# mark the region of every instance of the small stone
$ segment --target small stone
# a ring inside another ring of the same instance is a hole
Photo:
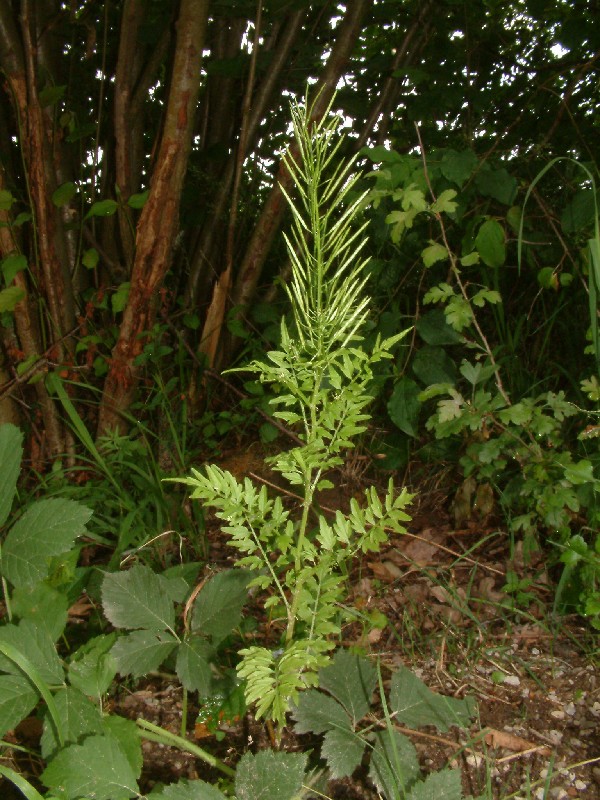
[[[519,677],[515,675],[507,675],[504,679],[504,683],[510,685],[515,686],[519,686],[521,682]]]
[[[561,719],[561,720],[565,718],[565,714],[564,711],[560,710],[554,710],[550,712],[550,716],[551,716],[556,719]]]

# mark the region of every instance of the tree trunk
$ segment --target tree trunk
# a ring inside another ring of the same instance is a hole
[[[200,83],[200,67],[208,12],[209,0],[182,0],[177,25],[176,48],[164,126],[155,168],[152,177],[149,197],[138,222],[136,237],[136,248],[129,297],[106,379],[99,413],[98,436],[112,429],[125,430],[123,415],[133,401],[139,380],[139,369],[135,364],[135,359],[141,352],[156,318],[158,291],[171,263],[174,240],[178,231],[179,204],[191,143],[195,112]]]

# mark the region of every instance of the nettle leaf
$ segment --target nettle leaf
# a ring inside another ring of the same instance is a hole
[[[56,642],[63,632],[67,622],[69,601],[66,595],[45,583],[40,583],[31,588],[18,588],[14,590],[11,601],[14,615],[20,619],[28,619],[40,629],[46,630],[52,641]]]
[[[366,745],[364,740],[351,730],[334,729],[329,731],[325,734],[320,753],[325,760],[333,778],[343,778],[351,775],[361,762]]]
[[[6,579],[16,587],[27,587],[44,580],[48,574],[48,559],[52,556],[58,556],[71,549],[77,537],[86,533],[86,524],[92,515],[92,511],[78,502],[67,499],[51,498],[37,501],[29,507],[8,533],[2,551],[0,570]]]
[[[70,684],[89,696],[100,697],[108,690],[117,672],[117,667],[114,657],[110,651],[117,639],[117,633],[111,633],[92,638],[74,653],[70,661],[68,675]]]
[[[198,691],[202,696],[210,694],[212,679],[210,659],[214,654],[214,648],[198,637],[190,637],[181,643],[177,654],[176,671],[184,687],[189,691]]]
[[[375,743],[371,758],[369,776],[382,795],[388,798],[401,797],[405,794],[407,790],[420,776],[420,769],[416,749],[410,740],[393,728],[376,734],[374,738]]]
[[[0,737],[4,735],[7,731],[15,728],[21,720],[25,718],[38,702],[38,694],[26,677],[21,673],[17,675],[0,675]]]
[[[80,745],[72,745],[61,750],[41,775],[41,781],[54,792],[56,797],[62,800],[74,800],[78,798],[94,798],[94,800],[126,800],[139,795],[136,776],[119,742],[111,736],[94,736],[88,738]]]
[[[254,576],[250,571],[238,569],[232,569],[218,573],[207,582],[199,593],[194,604],[191,625],[193,631],[211,637],[215,646],[224,639],[238,626],[241,619],[242,610],[248,598],[248,585]]]
[[[441,732],[446,732],[452,725],[465,726],[469,724],[475,710],[473,698],[458,699],[437,694],[433,692],[408,668],[401,666],[394,674],[392,678],[389,701],[390,709],[395,715],[395,719],[410,728],[416,728],[426,725],[433,725]]]
[[[415,381],[410,378],[402,377],[396,382],[391,396],[387,404],[388,413],[391,419],[398,428],[409,436],[416,437],[418,434],[418,422],[421,405],[419,398],[420,390]]]
[[[301,790],[307,763],[307,754],[280,752],[266,750],[255,754],[248,752],[243,755],[236,768],[235,787],[236,797],[240,800],[293,800]]]
[[[115,660],[119,673],[123,675],[131,675],[135,677],[141,677],[151,671],[157,670],[179,644],[178,640],[171,634],[163,631],[151,630],[137,630],[119,638],[111,650],[111,654]]]
[[[425,779],[414,784],[407,796],[405,800],[462,800],[463,796],[460,770],[456,769],[444,769],[437,772],[430,773]]]
[[[56,712],[64,744],[76,743],[85,736],[102,733],[102,715],[99,709],[82,693],[76,689],[68,687],[54,694]],[[41,754],[46,761],[53,756],[60,746],[56,737],[55,726],[51,716],[46,712],[41,740]]]
[[[294,729],[297,734],[310,733],[320,734],[330,730],[337,729],[352,731],[353,727],[352,722],[348,714],[338,701],[316,690],[307,690],[300,695],[298,704],[293,713],[295,721]]]
[[[183,779],[174,784],[152,791],[148,796],[148,800],[227,800],[224,794],[214,786],[203,781],[199,780],[191,780]]]
[[[336,654],[331,664],[320,671],[319,676],[319,686],[338,700],[346,710],[351,717],[354,725],[368,713],[377,680],[377,671],[375,665],[369,660],[347,651],[340,649]]]
[[[64,679],[63,669],[52,638],[46,629],[37,627],[32,621],[26,619],[20,621],[18,625],[8,624],[0,627],[0,643],[5,643],[10,645],[25,657],[37,671],[41,679],[47,684],[54,685],[62,684]],[[22,671],[18,665],[4,654],[0,654],[0,670],[13,674],[22,674]]]
[[[0,528],[8,518],[16,491],[16,487],[23,453],[23,433],[15,426],[8,422],[0,427],[0,463],[2,467],[0,471]]]
[[[102,586],[102,600],[104,613],[109,621],[116,627],[130,630],[144,628],[159,631],[171,629],[175,626],[175,613],[173,603],[161,577],[144,565],[135,565],[129,571],[118,573],[106,573]]]

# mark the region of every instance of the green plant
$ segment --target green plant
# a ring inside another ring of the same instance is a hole
[[[410,496],[405,490],[396,496],[391,482],[383,502],[372,488],[366,491],[364,508],[352,499],[349,514],[338,511],[333,522],[313,507],[316,490],[332,485],[326,477],[327,471],[343,463],[342,454],[366,427],[366,407],[372,398],[373,365],[386,358],[403,333],[375,342],[368,353],[361,345],[361,330],[367,318],[366,278],[360,258],[364,225],[355,231],[354,222],[364,202],[364,195],[352,196],[357,179],[350,174],[352,163],[335,165],[342,138],[335,142],[339,119],[325,115],[320,122],[311,122],[311,108],[291,108],[298,156],[287,154],[286,167],[293,176],[299,200],[287,199],[293,216],[292,234],[286,239],[292,264],[292,279],[287,289],[293,319],[281,323],[280,349],[268,353],[266,359],[252,362],[247,368],[263,383],[277,386],[279,393],[271,400],[272,415],[297,429],[302,444],[268,459],[273,470],[281,474],[303,496],[299,520],[293,520],[279,496],[271,500],[264,485],[259,490],[248,477],[242,482],[213,464],[201,472],[194,470],[185,482],[193,489],[191,496],[214,508],[232,545],[241,553],[236,565],[259,572],[250,585],[273,592],[264,605],[284,621],[284,631],[274,650],[256,645],[242,650],[238,672],[246,681],[246,700],[256,704],[256,713],[283,725],[291,703],[296,700],[300,689],[314,685],[340,630],[340,603],[343,597],[346,566],[359,551],[376,550],[387,537],[386,528],[402,531]]]

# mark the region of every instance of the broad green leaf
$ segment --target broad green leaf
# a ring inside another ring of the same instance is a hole
[[[449,180],[455,182],[460,188],[468,180],[478,163],[477,155],[471,150],[466,150],[458,152],[454,150],[447,150],[442,158],[440,167],[443,175]]]
[[[102,586],[102,600],[104,612],[109,621],[117,628],[132,629],[143,628],[159,631],[173,629],[175,622],[175,613],[173,603],[160,576],[144,565],[134,565],[130,570],[119,573],[106,573]]]
[[[115,661],[120,674],[141,677],[151,671],[156,671],[178,645],[178,641],[169,633],[156,630],[136,630],[119,638],[113,647],[111,653]]]
[[[350,715],[355,725],[369,710],[377,680],[377,671],[375,665],[369,660],[349,652],[344,649],[339,649],[331,663],[319,672],[319,686],[338,700]]]
[[[117,639],[117,633],[111,633],[97,636],[89,640],[73,654],[68,667],[68,676],[70,684],[78,689],[86,695],[93,697],[100,697],[107,692],[117,672],[117,667],[114,657],[110,651]]]
[[[39,583],[32,587],[15,589],[12,598],[12,609],[15,616],[20,619],[28,619],[41,629],[45,629],[53,642],[57,641],[62,634],[67,623],[69,602],[66,595],[45,583]]]
[[[57,207],[61,207],[67,204],[77,192],[77,188],[73,182],[65,182],[55,190],[52,195],[52,203]]]
[[[417,331],[423,340],[430,345],[439,346],[455,344],[463,341],[463,337],[448,325],[443,309],[437,308],[429,311],[425,314],[417,321],[416,326]]]
[[[390,713],[395,713],[395,719],[410,728],[417,728],[427,725],[434,725],[440,732],[445,732],[452,726],[467,726],[470,722],[474,712],[474,702],[471,698],[459,699],[440,695],[433,692],[408,668],[401,666],[394,674],[392,678],[389,701],[390,707]]]
[[[77,537],[86,533],[86,524],[92,515],[92,511],[78,502],[68,499],[51,498],[37,501],[29,507],[8,533],[2,550],[0,570],[6,579],[16,587],[27,587],[44,580],[48,573],[48,559],[52,556],[60,555],[71,549]]]
[[[13,311],[18,303],[26,297],[24,290],[17,286],[10,286],[0,291],[0,313]]]
[[[506,257],[505,240],[505,234],[502,225],[495,220],[487,220],[480,227],[475,240],[475,246],[480,255],[483,262],[490,267],[497,268],[503,265]]]
[[[93,203],[86,215],[86,219],[94,216],[101,217],[110,216],[114,214],[118,207],[118,203],[114,200],[108,199]]]
[[[19,272],[27,269],[28,263],[25,255],[18,253],[13,253],[5,258],[0,263],[1,268],[7,285],[11,283]]]
[[[7,624],[0,627],[0,643],[6,643],[19,652],[34,668],[43,682],[50,685],[58,685],[63,683],[64,679],[63,668],[52,639],[46,628],[38,628],[31,620],[25,619],[16,624]],[[20,667],[10,658],[4,654],[0,654],[0,670],[12,674],[22,674]]]
[[[333,778],[343,778],[351,775],[361,762],[365,749],[366,741],[352,731],[344,729],[332,729],[325,734],[321,748],[321,755],[325,760]]]
[[[391,150],[382,145],[379,145],[374,147],[365,147],[361,149],[361,155],[364,155],[375,163],[395,163],[401,160],[400,154],[393,150]]]
[[[111,305],[113,313],[120,313],[125,309],[128,300],[130,288],[130,282],[125,282],[120,284],[116,291],[111,296]]]
[[[431,242],[428,247],[422,250],[421,254],[425,268],[428,268],[440,261],[447,259],[449,256],[447,248],[439,243]]]
[[[23,450],[22,444],[23,440],[23,434],[17,427],[9,423],[5,423],[0,428],[0,463],[2,467],[0,471],[0,528],[8,518],[12,505],[16,490],[17,481],[19,474]]]
[[[561,217],[561,224],[562,228],[565,233],[576,233],[592,227],[594,222],[594,191],[591,189],[584,189],[577,192],[571,201],[564,210]]]
[[[145,190],[144,192],[132,194],[127,201],[127,205],[134,209],[140,209],[144,206],[147,201],[149,194],[149,190]]]
[[[414,380],[406,377],[402,377],[396,382],[391,396],[387,404],[387,408],[390,418],[398,428],[409,436],[416,437],[418,434],[418,421],[421,404],[419,400],[420,389]]]
[[[444,769],[439,771],[430,773],[425,779],[414,784],[406,797],[406,800],[462,800],[463,797],[462,790],[461,774],[459,769]]]
[[[415,374],[422,382],[426,386],[441,383],[454,385],[458,378],[458,371],[454,362],[448,355],[443,348],[426,345],[417,351],[412,367]]]
[[[472,266],[479,263],[480,257],[479,253],[476,251],[474,251],[460,258],[460,262],[463,267],[467,267]]]
[[[143,756],[142,752],[140,732],[139,728],[134,721],[113,714],[104,717],[102,723],[103,730],[113,738],[118,741],[132,769],[135,776],[139,779],[143,765]]]
[[[0,675],[0,738],[8,731],[13,729],[25,718],[38,702],[38,694],[25,676],[21,673],[17,675]]]
[[[226,796],[219,791],[216,787],[201,780],[192,780],[182,779],[176,783],[153,790],[148,796],[148,800],[227,800]]]
[[[214,648],[198,637],[190,637],[183,641],[178,650],[176,666],[176,672],[183,686],[189,691],[197,691],[204,697],[210,693],[212,678],[210,659],[214,654]]]
[[[235,789],[237,800],[293,800],[301,790],[307,763],[307,755],[298,753],[280,752],[265,750],[255,754],[248,752],[243,755],[237,765],[235,781]]]
[[[402,797],[406,791],[419,777],[420,771],[416,749],[410,740],[395,729],[391,729],[376,734],[374,738],[374,749],[371,756],[369,776],[383,796],[387,798]]]
[[[292,713],[295,720],[294,731],[299,734],[308,733],[320,734],[330,730],[345,730],[351,732],[353,728],[352,721],[347,713],[337,700],[315,689],[311,689],[301,693],[297,706]]]
[[[0,211],[9,211],[15,201],[15,199],[9,190],[4,189],[0,189]]]
[[[41,107],[47,107],[55,105],[64,97],[66,89],[66,85],[56,85],[46,84],[39,92],[38,96]]]
[[[94,248],[90,248],[83,253],[82,258],[82,265],[88,269],[94,269],[99,262],[99,255],[98,251]]]
[[[41,775],[41,779],[54,793],[61,800],[75,800],[79,798],[94,798],[94,800],[127,800],[132,797],[137,797],[139,793],[135,774],[118,741],[110,736],[94,736],[89,737],[80,745],[71,745],[61,750]]]
[[[483,169],[478,172],[475,178],[475,183],[482,195],[491,197],[508,206],[512,204],[516,195],[518,186],[517,181],[514,177],[510,176],[506,169],[502,168],[498,169],[490,170]]]
[[[199,593],[193,607],[192,622],[192,631],[211,637],[213,644],[216,645],[229,635],[239,624],[243,607],[247,601],[248,595],[248,585],[253,576],[249,571],[238,569],[232,569],[218,573],[207,582]]]
[[[54,694],[58,722],[65,744],[77,743],[85,736],[101,733],[102,729],[102,715],[99,709],[86,696],[76,689],[68,687]],[[41,741],[41,750],[43,758],[47,760],[53,756],[59,747],[53,722],[50,716],[46,713]]]

